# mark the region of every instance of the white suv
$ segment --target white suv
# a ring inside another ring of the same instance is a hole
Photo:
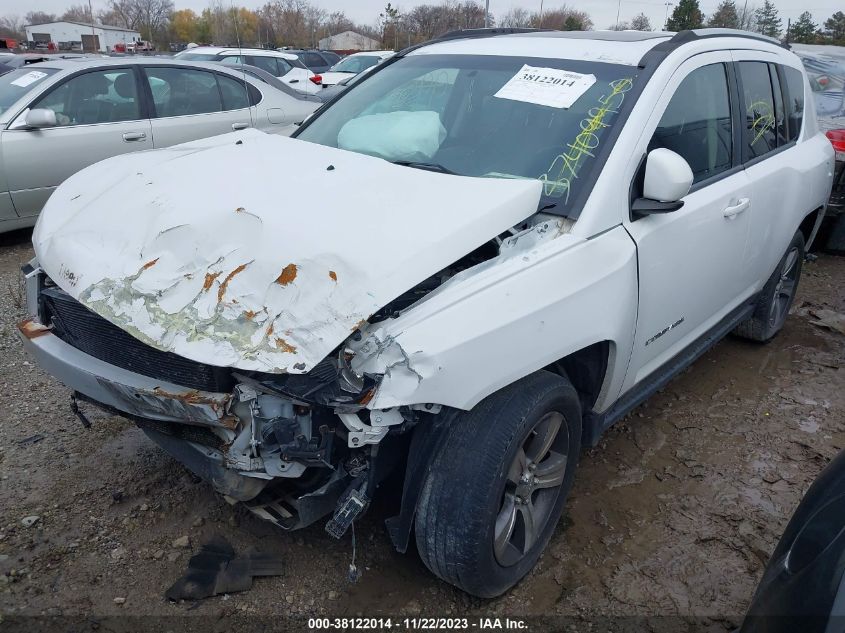
[[[317,94],[322,88],[318,76],[303,65],[296,55],[268,49],[235,48],[226,48],[205,46],[187,49],[175,55],[177,59],[192,61],[207,61],[218,62],[229,65],[238,65],[245,64],[257,67],[270,73],[297,91],[309,94]]]
[[[41,365],[73,389],[75,397],[124,415],[218,490],[288,530],[328,517],[327,529],[338,537],[362,513],[385,477],[403,479],[401,511],[387,523],[394,545],[405,552],[413,530],[423,562],[439,577],[479,597],[505,592],[531,569],[553,533],[573,480],[580,450],[729,332],[764,342],[781,330],[796,289],[804,254],[823,214],[831,183],[834,150],[817,128],[800,59],[773,41],[738,31],[564,33],[487,30],[458,33],[400,53],[357,82],[286,139],[250,130],[96,165],[67,180],[48,201],[33,235],[36,257],[26,269],[29,319],[20,325],[21,339]]]

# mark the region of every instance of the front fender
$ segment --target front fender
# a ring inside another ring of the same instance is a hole
[[[608,370],[596,408],[600,410],[615,399],[621,388],[631,348],[637,313],[637,274],[635,246],[626,231],[620,226],[588,240],[567,233],[539,244],[533,250],[507,254],[460,273],[397,318],[368,326],[362,350],[368,354],[356,370],[384,375],[368,407],[374,409],[429,403],[467,410],[493,392],[576,351],[600,341],[612,342]]]

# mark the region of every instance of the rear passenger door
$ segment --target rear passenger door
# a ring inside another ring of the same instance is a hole
[[[751,186],[741,165],[737,136],[737,121],[732,107],[737,97],[729,55],[725,53],[706,53],[694,57],[680,66],[666,85],[639,143],[637,154],[663,147],[678,153],[689,163],[694,175],[694,183],[681,208],[669,213],[629,218],[625,225],[637,245],[639,276],[639,306],[634,346],[623,390],[640,382],[701,336],[713,328],[750,295],[751,281],[745,271],[745,253],[752,209]],[[640,196],[641,170],[631,185],[634,197]]]
[[[772,54],[753,51],[734,51],[742,112],[742,157],[752,188],[754,202],[748,250],[748,265],[752,276],[763,286],[785,251],[804,214],[811,209],[802,209],[802,201],[808,199],[807,190],[810,186],[812,170],[816,169],[814,155],[802,156],[802,152],[812,148],[797,146],[796,141],[800,133],[804,102],[804,80],[800,70],[786,66]]]
[[[204,69],[161,66],[149,66],[144,68],[145,84],[153,108],[152,119],[153,140],[155,147],[164,147],[193,140],[222,134],[249,127],[252,121],[249,90],[245,84],[231,77]]]

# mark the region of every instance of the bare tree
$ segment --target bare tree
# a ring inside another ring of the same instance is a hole
[[[26,14],[25,18],[25,24],[30,25],[48,23],[56,21],[56,16],[55,14],[38,11],[34,11]]]
[[[526,9],[522,7],[514,7],[504,15],[499,22],[500,26],[510,28],[522,28],[531,27],[533,24],[533,18],[530,12]]]
[[[73,22],[90,23],[94,23],[94,17],[91,12],[90,5],[86,4],[80,4],[76,5],[71,5],[64,13],[61,17],[61,20]]]
[[[18,14],[12,14],[0,17],[0,36],[7,37],[11,37],[21,39],[25,38],[24,21]]]

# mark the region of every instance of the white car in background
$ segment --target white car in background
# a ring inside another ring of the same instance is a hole
[[[291,90],[283,91],[238,69],[202,62],[186,62],[163,58],[134,58],[57,59],[16,69],[0,77],[0,233],[34,225],[39,212],[57,186],[78,171],[101,160],[136,151],[165,147],[253,127],[263,131],[286,135],[321,103]]]
[[[324,88],[338,84],[342,81],[374,67],[385,60],[395,55],[394,51],[371,51],[352,54],[346,57],[330,68],[327,72],[321,73],[321,84]]]
[[[204,61],[215,62],[231,65],[238,65],[245,64],[257,67],[270,73],[299,92],[314,94],[322,89],[317,75],[303,65],[296,55],[269,49],[229,48],[201,46],[185,50],[175,55],[176,59],[188,61]]]

